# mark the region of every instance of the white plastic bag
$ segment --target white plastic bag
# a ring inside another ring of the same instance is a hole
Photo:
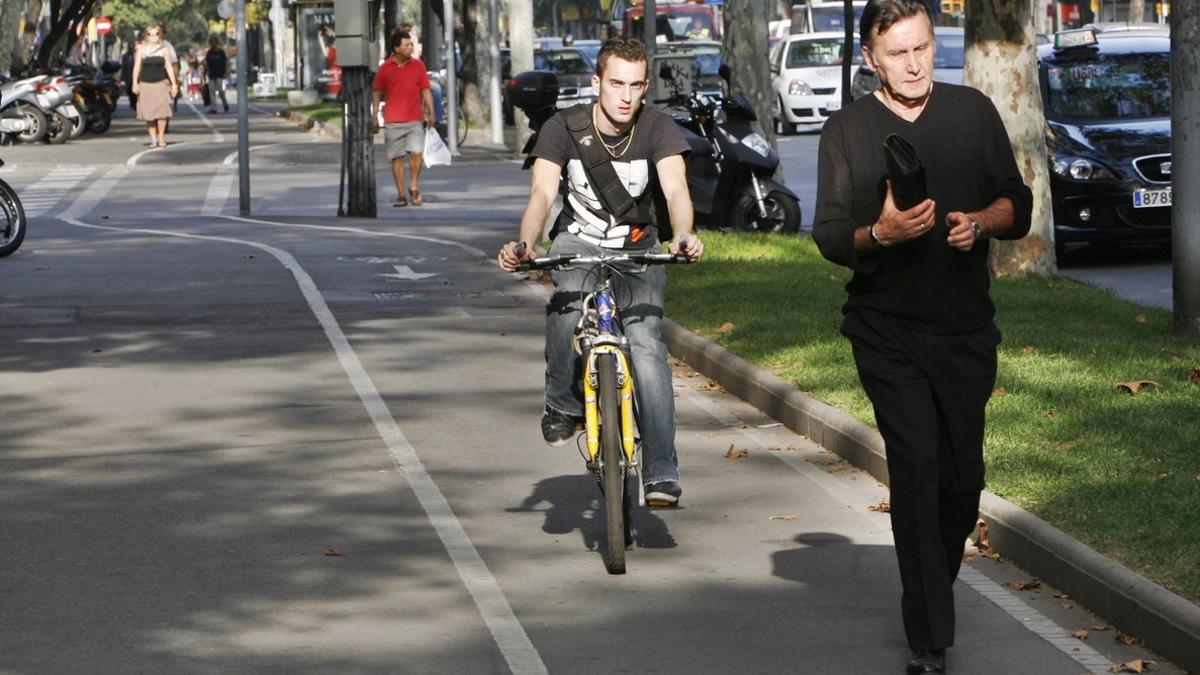
[[[427,127],[425,131],[425,138],[423,160],[425,167],[431,167],[441,165],[450,165],[452,161],[451,153],[435,128]]]

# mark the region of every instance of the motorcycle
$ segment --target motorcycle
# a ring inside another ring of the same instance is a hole
[[[0,178],[0,257],[5,257],[15,252],[22,242],[25,234],[26,226],[26,220],[22,205],[15,190]],[[4,161],[0,160],[1,167]]]
[[[41,140],[45,135],[48,124],[45,113],[29,98],[36,93],[34,82],[29,80],[7,80],[0,83],[0,142],[7,144],[15,140],[24,143],[31,143]]]
[[[791,234],[799,232],[801,221],[800,199],[795,192],[774,178],[780,159],[757,125],[758,117],[749,99],[741,92],[727,96],[716,93],[685,92],[688,82],[683,68],[665,62],[660,68],[659,75],[672,91],[665,102],[691,148],[687,161],[687,181],[698,222],[708,226],[737,231],[773,232]],[[718,70],[723,81],[730,87],[730,69],[723,63]]]
[[[757,116],[750,101],[741,93],[726,97],[716,94],[682,93],[687,83],[680,68],[663,63],[659,75],[673,90],[663,102],[684,114],[672,114],[691,148],[687,163],[687,180],[698,224],[741,231],[796,233],[800,231],[801,211],[798,195],[773,177],[779,163],[779,156],[766,141],[757,125]],[[556,75],[546,71],[530,71],[516,75],[506,83],[507,99],[529,117],[529,127],[533,132],[522,151],[527,156],[523,167],[527,169],[534,163],[530,153],[535,145],[541,125],[555,114],[558,89]],[[730,70],[723,64],[719,71],[723,80],[729,85]]]

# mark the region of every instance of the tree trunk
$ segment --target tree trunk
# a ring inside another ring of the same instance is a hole
[[[1175,2],[1172,7],[1169,19],[1171,24],[1171,64],[1172,184],[1185,188],[1173,195],[1172,218],[1174,316],[1176,330],[1194,335],[1200,335],[1200,214],[1200,193],[1186,188],[1200,184],[1200,96],[1196,91],[1200,83],[1196,70],[1200,65],[1200,10],[1194,2]]]
[[[769,42],[767,33],[763,28],[767,25],[773,6],[772,0],[740,0],[727,4],[724,14],[724,47],[722,51],[722,62],[728,65],[732,71],[730,93],[741,92],[749,98],[758,114],[762,129],[771,145],[775,147],[775,133],[771,121],[773,106],[769,67]]]
[[[23,11],[22,2],[0,2],[0,74],[9,74],[12,65],[13,55],[19,43],[18,27],[20,23],[20,16]]]
[[[373,123],[370,106],[373,75],[368,67],[348,67],[343,69],[343,89],[348,108],[343,141],[348,147],[346,151],[347,193],[346,216],[376,218],[376,196]]]
[[[532,37],[534,33],[532,0],[509,0],[508,17],[508,33],[510,37],[511,61],[511,71],[513,75],[533,69],[533,58]],[[523,158],[522,150],[532,132],[528,127],[528,119],[520,109],[516,109],[514,113],[517,133],[516,157]]]
[[[1127,20],[1131,23],[1139,23],[1144,20],[1145,0],[1129,0]]]
[[[51,2],[51,24],[50,29],[35,58],[35,62],[43,67],[55,64],[77,39],[77,28],[89,14],[96,0],[70,0],[65,7],[59,2]]]
[[[1032,4],[1029,0],[968,0],[966,6],[966,40],[964,84],[979,89],[994,102],[1005,125],[1019,169],[1034,195],[1033,220],[1029,234],[1017,241],[991,241],[991,271],[996,277],[1052,274],[1056,269],[1053,241],[1053,228],[1045,137],[1045,121],[1036,69]]]
[[[487,45],[488,36],[486,10],[481,10],[479,0],[463,0],[462,5],[463,14],[462,19],[463,30],[459,42],[463,59],[462,85],[463,99],[458,104],[463,108],[470,123],[478,128],[484,118],[483,96],[481,88],[485,83],[484,74],[489,70],[487,60],[489,52]]]

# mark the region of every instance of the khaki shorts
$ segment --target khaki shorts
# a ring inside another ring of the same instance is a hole
[[[425,134],[424,124],[421,120],[412,122],[394,123],[386,124],[384,130],[388,159],[395,159],[408,153],[419,155],[423,154]]]

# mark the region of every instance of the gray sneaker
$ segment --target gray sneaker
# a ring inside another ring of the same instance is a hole
[[[646,484],[645,487],[645,496],[646,504],[651,507],[673,507],[678,504],[678,500],[682,493],[682,489],[677,481],[667,480]]]
[[[576,436],[577,422],[576,418],[559,412],[547,406],[541,419],[540,425],[545,442],[552,446],[563,446]]]

